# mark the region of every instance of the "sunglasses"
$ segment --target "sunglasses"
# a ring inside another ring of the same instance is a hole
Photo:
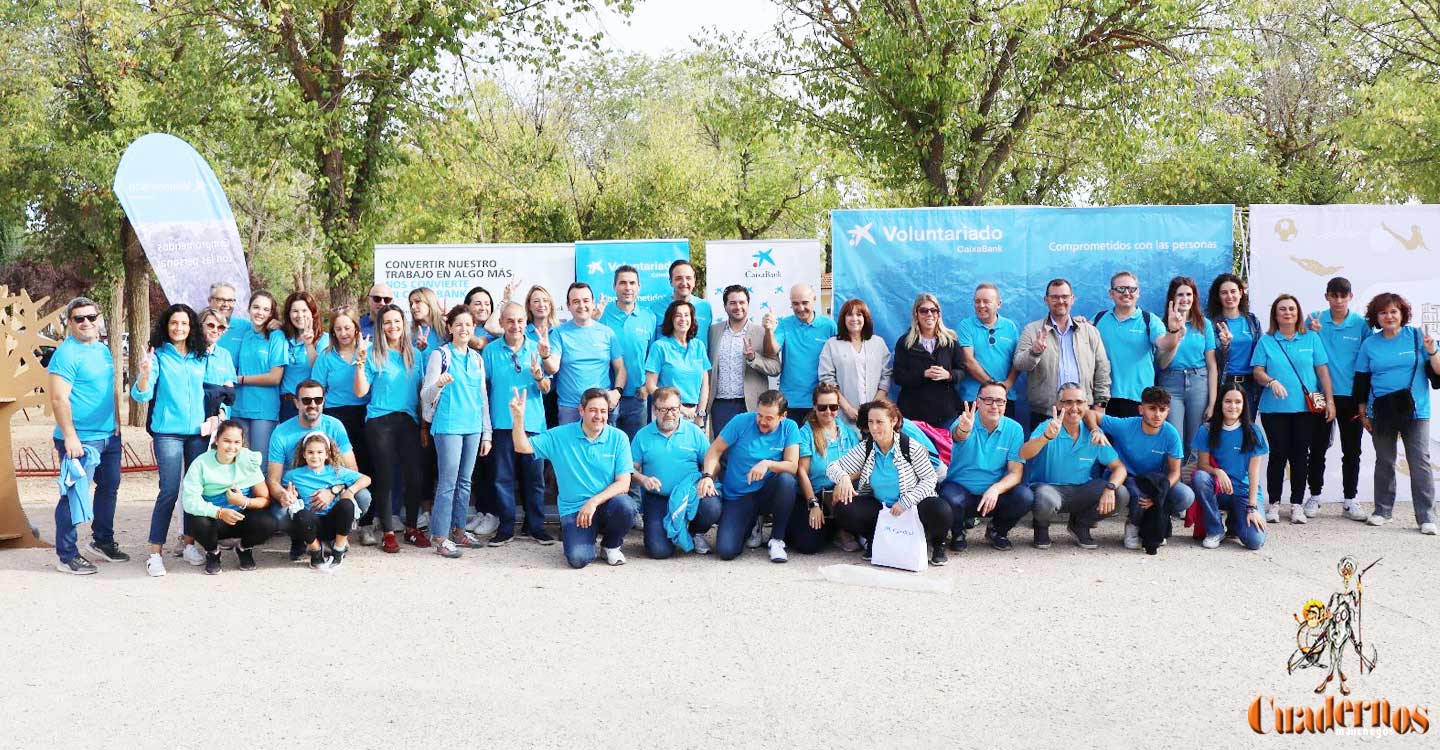
[[[392,302],[394,298],[387,296],[383,296],[371,295],[370,300],[378,304],[388,304]]]
[[[813,407],[814,411],[825,412],[834,412],[839,410],[839,404],[818,404]]]
[[[304,405],[318,405],[323,403],[325,399],[324,396],[314,396],[312,397],[295,397]]]
[[[522,368],[513,350],[507,352],[511,361],[515,373],[519,373],[522,372]]]
[[[994,345],[996,342],[995,334],[997,329],[991,328],[987,329],[988,337],[988,344]]]
[[[89,315],[76,315],[72,316],[71,320],[76,323],[89,322],[93,323],[100,317],[99,314],[91,314]]]
[[[1110,290],[1118,294],[1137,294],[1139,289],[1138,286],[1112,286]]]
[[[204,327],[208,329],[224,331],[228,329],[228,325],[226,325],[211,321],[204,324]]]
[[[922,307],[917,309],[917,314],[937,314],[941,311],[936,307]]]

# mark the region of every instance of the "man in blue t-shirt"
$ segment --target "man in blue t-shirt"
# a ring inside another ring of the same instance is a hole
[[[79,500],[72,511],[71,493],[61,493],[55,512],[57,571],[79,575],[96,574],[96,566],[79,553],[76,526],[89,520],[92,525],[92,538],[86,549],[104,561],[124,562],[130,559],[114,541],[114,518],[121,466],[122,441],[120,435],[113,360],[107,345],[99,341],[99,312],[96,303],[82,296],[72,299],[65,308],[64,321],[69,333],[49,360],[47,389],[56,424],[53,434],[54,447],[63,462],[78,461],[90,486],[92,519],[86,519]]]
[[[334,417],[323,414],[325,395],[324,385],[313,379],[306,379],[297,385],[293,399],[298,414],[276,426],[270,438],[267,455],[267,482],[272,498],[284,497],[283,473],[296,466],[296,451],[306,435],[317,431],[327,435],[336,446],[342,467],[358,471],[353,445],[342,422]],[[368,514],[372,496],[367,488],[356,493],[356,504],[358,512],[363,515]],[[271,502],[269,509],[281,523],[281,529],[288,528],[285,508],[281,502]],[[362,519],[361,524],[365,532],[361,537],[362,544],[373,545],[377,542],[367,518]],[[299,560],[304,545],[292,541],[291,560]]]
[[[747,545],[747,533],[754,548],[759,546],[759,535],[752,533],[764,514],[772,517],[772,535],[768,545],[771,562],[782,563],[787,561],[786,541],[787,531],[794,517],[806,515],[796,490],[799,453],[799,428],[785,416],[788,406],[785,396],[777,390],[767,390],[758,397],[756,411],[735,416],[713,441],[706,455],[697,491],[702,498],[718,494],[714,479],[723,455],[727,463],[719,491],[722,498],[722,510],[716,534],[717,554],[724,560],[735,559]]]
[[[1075,383],[1062,384],[1057,403],[1057,416],[1035,427],[1031,437],[1020,449],[1020,458],[1026,462],[1034,498],[1032,513],[1034,528],[1034,546],[1044,550],[1050,547],[1049,525],[1060,511],[1070,515],[1066,525],[1077,545],[1084,549],[1098,549],[1089,530],[1100,518],[1127,508],[1129,495],[1124,485],[1127,474],[1124,466],[1114,449],[1082,423],[1087,407],[1083,390]],[[1097,474],[1101,466],[1109,470],[1109,478],[1099,478]]]
[[[773,314],[767,312],[761,321],[765,334],[762,349],[764,356],[781,358],[781,370],[777,387],[786,398],[789,409],[788,416],[797,426],[805,423],[812,406],[813,391],[818,382],[818,367],[821,352],[827,340],[837,335],[837,325],[832,318],[818,314],[816,308],[817,300],[814,290],[807,283],[794,285],[790,293],[792,316],[777,320]]]
[[[605,306],[598,321],[612,330],[618,339],[626,374],[625,387],[615,413],[615,423],[633,442],[637,433],[647,422],[646,399],[637,394],[637,390],[644,385],[644,365],[649,348],[656,336],[657,322],[652,312],[639,306],[640,283],[638,270],[632,265],[621,265],[614,271],[613,288],[616,298],[614,302]]]
[[[1352,396],[1356,360],[1362,343],[1373,334],[1363,316],[1348,309],[1353,297],[1352,284],[1345,277],[1334,277],[1328,281],[1325,296],[1329,308],[1328,313],[1316,312],[1311,314],[1308,325],[1310,330],[1319,334],[1329,360],[1327,365],[1334,397],[1335,415],[1334,426],[1338,428],[1342,452],[1342,479],[1344,514],[1353,520],[1364,520],[1368,517],[1355,501],[1358,489],[1363,428],[1360,419],[1361,404]],[[1335,432],[1330,421],[1315,420],[1315,432],[1311,437],[1308,471],[1309,498],[1302,511],[1311,518],[1318,515],[1326,465],[1326,456]]]
[[[699,426],[681,417],[681,396],[676,388],[668,386],[657,389],[650,399],[654,408],[654,420],[640,430],[632,444],[634,462],[633,483],[641,487],[641,506],[644,519],[644,537],[647,554],[654,559],[665,559],[673,556],[675,545],[668,534],[666,520],[670,512],[671,496],[688,477],[697,477],[711,443]],[[696,490],[697,509],[688,527],[694,550],[701,555],[711,551],[705,535],[721,516],[721,500],[715,495],[699,497]],[[691,481],[689,489],[695,486],[697,479]]]
[[[553,337],[560,345],[560,366],[553,379],[557,395],[559,424],[580,422],[582,394],[597,387],[606,393],[611,414],[616,411],[628,381],[626,366],[618,337],[612,329],[595,321],[593,291],[586,282],[574,282],[568,288],[566,298],[572,318],[554,331]]]
[[[1163,318],[1138,308],[1140,289],[1137,277],[1131,271],[1121,271],[1111,276],[1109,296],[1114,303],[1112,310],[1098,312],[1093,322],[1100,335],[1111,365],[1110,398],[1106,405],[1105,414],[1120,418],[1137,417],[1142,390],[1155,384],[1157,354],[1162,351],[1173,352],[1179,344],[1178,334],[1168,333]]]
[[[1125,527],[1124,546],[1128,549],[1141,549],[1139,522],[1143,512],[1153,506],[1159,499],[1142,490],[1137,478],[1141,476],[1164,480],[1168,486],[1163,507],[1172,517],[1181,518],[1195,499],[1190,487],[1179,481],[1183,449],[1179,431],[1167,421],[1171,397],[1167,390],[1153,385],[1141,393],[1140,417],[1120,418],[1106,416],[1101,419],[1100,425],[1122,460],[1128,475],[1125,484],[1130,499],[1128,519]]]
[[[1014,547],[1007,534],[1032,507],[1034,499],[1032,491],[1022,483],[1024,465],[1019,452],[1024,439],[1023,430],[1017,421],[1003,415],[1007,402],[1007,389],[1001,381],[992,381],[981,386],[976,402],[966,403],[962,412],[950,426],[952,449],[948,473],[939,486],[939,496],[950,504],[954,512],[950,549],[957,552],[966,549],[966,517],[991,517],[984,536],[996,550],[1008,550]]]
[[[1006,416],[1015,417],[1017,395],[1013,387],[1020,374],[1012,363],[1019,336],[1019,328],[1013,320],[998,315],[1002,304],[998,287],[986,281],[976,287],[973,299],[975,316],[963,320],[957,327],[957,341],[966,375],[960,384],[961,401],[974,401],[982,384],[993,380],[1002,382],[1007,388]]]

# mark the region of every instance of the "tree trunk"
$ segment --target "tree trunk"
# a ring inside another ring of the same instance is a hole
[[[150,325],[149,293],[150,281],[150,268],[143,249],[128,219],[123,219],[122,224],[123,261],[124,271],[123,294],[123,307],[125,311],[125,330],[128,334],[129,352],[126,371],[132,375],[139,371],[141,358],[146,356]],[[145,425],[146,405],[130,400],[128,423],[131,427]],[[128,386],[133,377],[124,382],[128,399]]]

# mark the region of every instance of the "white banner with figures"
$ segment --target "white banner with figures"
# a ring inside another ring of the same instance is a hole
[[[572,243],[548,244],[461,244],[375,245],[375,283],[388,283],[396,295],[397,303],[408,310],[405,300],[412,289],[423,286],[434,289],[445,308],[462,303],[470,288],[481,286],[490,292],[498,307],[508,284],[516,283],[515,301],[522,301],[529,288],[535,285],[545,287],[556,301],[557,313],[563,318],[568,316],[564,306],[565,291],[575,277],[575,249]]]
[[[706,242],[706,271],[709,299],[717,321],[724,319],[723,289],[734,284],[744,285],[750,292],[749,312],[752,319],[757,322],[769,311],[779,318],[790,315],[789,289],[797,283],[810,284],[816,292],[818,309],[821,278],[821,244],[816,240],[711,240]]]
[[[1330,277],[1343,276],[1351,282],[1355,296],[1350,308],[1363,316],[1368,301],[1380,292],[1396,292],[1411,302],[1413,324],[1440,338],[1440,205],[1383,206],[1379,205],[1255,205],[1250,208],[1250,267],[1249,282],[1251,309],[1267,327],[1270,303],[1281,293],[1295,294],[1306,313],[1326,310],[1325,287]],[[1432,440],[1440,441],[1440,419],[1431,419]]]

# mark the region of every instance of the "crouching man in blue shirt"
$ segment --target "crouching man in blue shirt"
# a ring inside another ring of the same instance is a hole
[[[1143,512],[1162,500],[1165,509],[1172,517],[1181,518],[1194,500],[1194,494],[1191,488],[1180,481],[1181,463],[1184,454],[1179,431],[1166,421],[1170,408],[1171,395],[1157,385],[1142,390],[1139,417],[1121,418],[1103,416],[1100,425],[1121,457],[1128,474],[1125,485],[1131,499],[1124,537],[1124,547],[1134,550],[1141,547],[1139,524]],[[1145,497],[1136,482],[1136,476],[1164,474],[1170,489],[1164,498]]]
[[[1126,470],[1117,454],[1098,430],[1093,431],[1082,422],[1088,408],[1083,389],[1075,382],[1061,385],[1056,408],[1057,416],[1038,425],[1030,438],[1020,449],[1020,456],[1027,464],[1034,500],[1032,511],[1035,547],[1047,550],[1050,546],[1049,525],[1061,511],[1069,514],[1067,528],[1078,547],[1089,550],[1098,548],[1089,529],[1100,519],[1128,506],[1128,492],[1125,488]],[[1096,477],[1096,471],[1101,465],[1109,470],[1108,479]]]
[[[722,455],[726,455],[726,466],[719,492],[722,498],[722,508],[716,533],[716,552],[722,560],[731,560],[740,555],[746,545],[746,538],[761,516],[768,513],[772,519],[772,534],[768,545],[771,562],[787,562],[786,538],[791,523],[806,523],[806,513],[796,491],[799,456],[799,429],[793,421],[786,419],[788,403],[781,391],[767,390],[758,397],[756,411],[735,416],[713,441],[705,458],[702,477],[696,488],[701,497],[714,496],[717,491],[713,479]]]

